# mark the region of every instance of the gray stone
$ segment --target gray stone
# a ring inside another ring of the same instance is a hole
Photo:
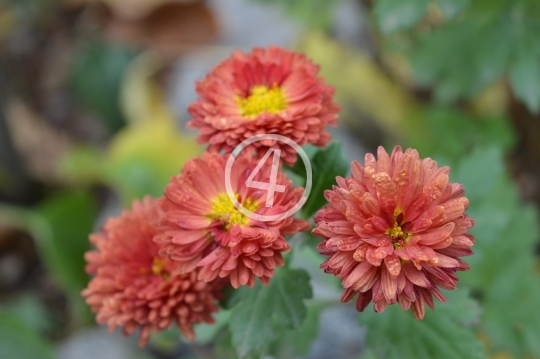
[[[137,340],[136,336],[127,337],[118,332],[108,333],[105,327],[96,327],[92,328],[86,328],[79,330],[57,345],[56,354],[57,359],[149,359],[153,357],[148,354],[137,346]]]
[[[358,326],[358,314],[354,307],[349,305],[340,305],[325,309],[322,313],[319,324],[319,337],[312,345],[306,359],[356,359],[360,357],[363,351],[365,334],[365,329]]]

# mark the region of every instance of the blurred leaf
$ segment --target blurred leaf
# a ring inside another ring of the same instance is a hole
[[[469,157],[460,162],[460,166],[457,170],[456,178],[463,184],[470,202],[480,200],[492,192],[498,180],[504,173],[504,166],[501,160],[502,156],[501,150],[495,146],[488,148],[483,148],[475,150]]]
[[[481,117],[484,116],[504,116],[509,107],[510,101],[510,89],[505,80],[501,79],[481,91],[470,103],[471,112]]]
[[[69,150],[60,161],[59,170],[63,178],[67,178],[70,183],[88,186],[97,182],[101,179],[103,168],[103,152],[91,146],[82,145]]]
[[[118,191],[127,206],[132,200],[149,194],[156,197],[161,195],[170,177],[177,174],[187,160],[200,154],[202,148],[195,143],[194,137],[182,134],[176,126],[174,116],[167,104],[166,97],[154,76],[160,67],[158,60],[151,54],[141,54],[127,66],[120,85],[123,110],[130,124],[115,134],[107,150],[103,154],[92,148],[81,148],[71,153],[64,159],[62,168],[65,176],[81,183],[99,182],[109,184]]]
[[[482,317],[482,328],[488,339],[489,346],[494,352],[501,351],[510,352],[517,358],[522,358],[530,355],[535,358],[540,357],[540,346],[538,340],[540,336],[540,316],[538,316],[538,304],[540,300],[540,280],[537,275],[533,274],[529,266],[523,266],[520,262],[515,263],[510,261],[507,270],[500,275],[497,280],[486,293],[483,301],[485,310]]]
[[[12,184],[12,174],[4,168],[3,167],[1,163],[0,166],[0,191],[5,192],[3,191],[7,191],[9,185]]]
[[[62,285],[66,289],[78,296],[80,291],[86,286],[88,279],[85,269],[84,253],[91,248],[87,237],[92,231],[97,212],[96,205],[89,193],[65,193],[53,197],[40,204],[36,211],[32,231],[37,240],[41,255],[52,274]]]
[[[371,308],[360,314],[360,323],[367,327],[366,346],[377,358],[394,359],[392,358],[439,359],[486,358],[483,348],[471,327],[471,323],[477,321],[480,311],[476,302],[468,297],[468,292],[464,290],[444,292],[448,303],[437,303],[434,312],[428,311],[423,321],[416,319],[410,310],[405,312],[398,304],[388,306],[383,313],[377,313]]]
[[[537,113],[540,111],[540,54],[536,53],[534,46],[528,45],[522,47],[518,54],[517,58],[510,68],[510,77],[512,88],[517,98],[524,102],[531,111]]]
[[[333,11],[335,7],[341,0],[311,0],[307,1],[289,0],[257,0],[257,1],[269,4],[276,4],[284,7],[286,11],[290,16],[311,27],[324,30],[330,30],[334,16],[333,15]]]
[[[0,358],[11,359],[54,359],[53,346],[44,340],[34,331],[15,315],[11,313],[6,313],[0,312]]]
[[[85,43],[77,52],[72,75],[72,82],[74,89],[76,95],[82,104],[98,115],[100,119],[104,121],[109,129],[114,132],[121,128],[124,124],[124,119],[120,107],[119,93],[120,89],[120,83],[126,67],[134,56],[134,52],[118,46],[108,44],[98,40],[94,40]]]
[[[540,318],[537,314],[540,297],[540,278],[534,271],[536,259],[534,252],[536,244],[540,235],[537,210],[531,205],[525,205],[520,202],[518,190],[504,172],[502,153],[496,149],[479,149],[462,162],[452,178],[465,185],[466,195],[470,200],[469,215],[477,222],[470,232],[477,238],[474,247],[475,255],[467,258],[467,262],[471,265],[471,270],[459,274],[462,283],[472,287],[482,301],[484,311],[481,324],[482,331],[487,336],[488,346],[495,352],[509,352],[515,357],[524,357],[529,354],[540,357],[540,348],[536,339],[540,336]]]
[[[531,111],[540,111],[540,87],[534,83],[540,80],[540,24],[537,20],[540,15],[540,2],[527,0],[501,1],[474,0],[457,16],[432,31],[419,31],[413,35],[415,41],[413,46],[409,46],[409,56],[412,60],[417,77],[420,82],[434,87],[436,98],[442,101],[451,101],[461,97],[470,97],[475,96],[486,87],[509,73],[514,91],[517,97],[524,101]]]
[[[326,37],[318,33],[312,32],[303,37],[299,43],[298,50],[303,52],[321,66],[321,74],[327,83],[336,87],[336,102],[343,105],[340,120],[341,125],[345,124],[356,127],[366,117],[375,120],[388,134],[401,139],[405,128],[405,119],[412,113],[417,112],[420,107],[419,102],[388,76],[386,72],[375,63],[369,53],[346,46],[330,37]]]
[[[311,192],[306,202],[302,208],[302,213],[304,218],[310,218],[316,211],[320,209],[327,203],[324,197],[324,191],[331,189],[333,185],[336,185],[336,176],[345,176],[349,170],[350,164],[344,158],[342,152],[342,147],[340,143],[334,141],[324,149],[318,150],[313,157],[312,161],[312,176],[313,180]]]
[[[120,193],[124,203],[129,204],[134,198],[142,198],[146,193],[156,197],[163,194],[163,191],[171,176],[178,174],[184,163],[189,159],[198,155],[201,151],[200,147],[191,136],[181,134],[171,119],[164,118],[146,122],[133,126],[129,126],[125,128],[115,136],[111,143],[107,154],[104,168],[106,181],[112,184]]]
[[[39,13],[39,19],[43,20],[51,17],[59,11],[62,3],[58,0],[9,0],[2,3],[11,3],[13,10],[16,14],[18,19],[21,23],[30,24],[35,23]]]
[[[516,140],[508,118],[499,116],[474,117],[462,111],[438,107],[432,107],[423,113],[416,116],[407,117],[407,122],[408,145],[418,150],[424,156],[435,157],[440,154],[455,163],[460,159],[468,155],[472,149],[478,146],[495,146],[509,151]]]
[[[0,41],[6,41],[14,30],[17,23],[18,17],[14,8],[4,5],[0,7]]]
[[[469,21],[451,22],[436,30],[422,38],[418,47],[411,52],[414,71],[421,82],[435,86],[437,98],[444,101],[452,100],[459,96],[473,96],[503,75],[508,63],[512,44],[510,34],[511,24],[507,18],[501,18],[486,25],[473,19]],[[469,56],[462,56],[465,52]]]
[[[27,327],[38,333],[43,333],[51,328],[51,315],[46,310],[46,309],[36,296],[24,295],[15,300],[9,302],[2,306],[2,309],[8,312]]]
[[[470,2],[470,0],[438,0],[438,4],[441,11],[447,18],[451,18],[455,16],[468,6]]]
[[[364,350],[364,352],[360,359],[377,359],[377,356],[370,350]]]
[[[258,280],[252,289],[244,289],[242,298],[232,310],[230,322],[230,329],[232,333],[232,339],[240,358],[246,358],[256,355],[271,339],[273,320],[279,328],[299,328],[308,313],[303,300],[312,297],[312,291],[309,281],[309,275],[302,269],[290,269],[286,267],[281,267],[275,269],[275,274],[267,287]]]
[[[220,332],[215,341],[214,351],[213,351],[216,358],[237,358],[238,356],[236,351],[232,342],[232,335],[229,329],[230,328],[226,328]]]
[[[138,124],[151,121],[175,118],[167,103],[166,97],[156,79],[155,76],[162,66],[158,58],[153,53],[143,53],[135,58],[127,67],[121,85],[120,93],[121,105],[127,121],[132,124]]]
[[[377,22],[380,29],[385,33],[390,33],[403,28],[408,28],[414,25],[422,18],[425,13],[430,0],[376,0],[374,8],[374,12],[377,18]]]
[[[124,203],[130,203],[135,198],[140,198],[147,194],[157,197],[161,195],[171,176],[176,175],[187,160],[200,154],[202,148],[195,143],[194,137],[182,134],[175,124],[175,118],[167,103],[166,97],[154,76],[161,66],[157,58],[150,54],[142,54],[132,61],[128,68],[121,84],[122,107],[130,124],[114,137],[109,147],[104,172],[105,179],[117,189],[123,198]]]

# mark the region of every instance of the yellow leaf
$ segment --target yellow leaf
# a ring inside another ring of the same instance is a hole
[[[142,197],[147,194],[155,196],[162,195],[164,187],[168,182],[170,177],[177,174],[187,160],[200,154],[202,148],[195,142],[194,137],[180,133],[171,119],[165,118],[146,122],[138,125],[126,127],[115,136],[108,150],[105,169],[107,181],[113,185],[120,193],[125,203],[130,203],[132,199]]]
[[[509,106],[510,96],[509,88],[507,84],[504,80],[500,80],[489,86],[478,95],[471,103],[471,110],[480,116],[493,115],[500,115],[505,114]]]
[[[0,40],[5,40],[11,33],[15,27],[17,22],[15,11],[11,8],[6,5],[0,5]]]
[[[122,109],[128,122],[135,125],[148,121],[158,119],[165,119],[173,117],[172,113],[166,102],[166,98],[161,88],[155,79],[155,75],[162,66],[158,57],[152,53],[146,52],[136,57],[129,65],[122,80],[120,92],[120,100]]]
[[[111,142],[106,155],[105,175],[106,181],[115,187],[126,203],[130,203],[133,198],[139,198],[147,194],[158,196],[162,194],[165,186],[172,175],[176,175],[187,160],[200,154],[202,148],[197,145],[193,136],[182,134],[176,125],[174,116],[166,101],[166,97],[156,79],[155,74],[162,68],[158,57],[151,53],[143,53],[133,60],[127,69],[121,85],[121,105],[129,125],[119,132]]]
[[[326,82],[336,87],[336,98],[345,110],[351,108],[356,112],[362,113],[375,120],[390,134],[396,137],[401,137],[405,123],[404,119],[422,108],[420,104],[390,78],[384,72],[371,58],[368,54],[363,51],[350,48],[319,33],[309,33],[299,42],[299,49],[321,66],[321,75],[325,78]],[[340,121],[352,126],[357,119],[352,116],[341,116]]]

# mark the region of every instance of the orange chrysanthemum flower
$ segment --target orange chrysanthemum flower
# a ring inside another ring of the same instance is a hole
[[[215,301],[220,295],[219,291],[222,286],[218,282],[208,283],[197,280],[197,272],[181,275],[176,275],[176,264],[167,258],[158,257],[159,245],[151,240],[158,231],[150,224],[159,218],[159,208],[154,200],[148,197],[142,202],[134,201],[132,211],[125,210],[118,218],[110,218],[102,228],[102,233],[95,233],[90,236],[90,240],[97,250],[85,253],[87,273],[96,275],[82,293],[93,311],[97,313],[97,323],[107,324],[110,331],[122,326],[124,335],[129,335],[140,328],[139,345],[144,346],[147,342],[151,331],[158,332],[176,323],[183,334],[189,339],[194,339],[193,323],[214,323],[211,313],[219,311]]]
[[[449,182],[449,167],[438,168],[436,162],[429,158],[421,160],[417,151],[409,148],[404,154],[400,147],[395,147],[390,157],[383,148],[379,147],[377,160],[371,153],[365,156],[365,167],[355,161],[352,165],[352,178],[337,178],[338,185],[324,194],[329,203],[315,215],[316,227],[312,233],[325,239],[318,246],[321,254],[329,256],[321,266],[327,273],[331,273],[340,278],[345,289],[341,298],[345,303],[357,295],[356,304],[358,311],[362,311],[373,300],[376,312],[381,312],[390,304],[398,302],[405,311],[411,307],[416,317],[421,320],[424,316],[426,303],[433,309],[433,296],[444,302],[445,298],[437,288],[455,289],[458,279],[454,271],[469,269],[469,265],[457,257],[472,255],[473,236],[466,233],[475,224],[464,212],[468,206],[462,185]]]
[[[325,146],[332,138],[324,128],[328,125],[336,125],[339,106],[332,102],[334,88],[325,84],[322,78],[316,76],[320,68],[303,55],[273,46],[266,49],[256,47],[252,53],[246,54],[236,50],[231,57],[220,64],[202,80],[195,85],[200,98],[187,109],[193,117],[187,126],[200,129],[198,140],[201,143],[210,143],[209,151],[224,151],[227,155],[242,141],[252,136],[260,134],[278,134],[288,137],[301,146],[310,143],[316,146]],[[259,153],[266,154],[266,148],[280,148],[282,158],[289,164],[296,162],[296,154],[292,148],[275,141],[256,142],[252,146],[257,149],[262,148]]]
[[[231,201],[226,192],[225,176],[226,158],[218,154],[206,152],[202,157],[188,161],[178,176],[172,178],[165,190],[165,196],[158,200],[165,215],[160,222],[160,233],[153,239],[163,245],[160,253],[178,262],[181,271],[189,272],[200,266],[198,278],[209,282],[218,277],[229,277],[231,285],[236,288],[242,285],[254,286],[256,276],[267,285],[274,272],[274,267],[284,265],[282,253],[291,249],[283,236],[309,229],[309,224],[305,221],[289,217],[268,221],[263,221],[250,218],[237,209]],[[270,183],[271,166],[263,166],[257,170],[257,160],[247,155],[242,155],[235,158],[230,177],[232,190],[238,201],[244,208],[253,213],[266,216],[282,214],[292,208],[301,199],[303,188],[291,187],[291,182],[281,171],[276,174],[276,185],[283,190],[274,194],[273,205],[266,207],[267,191],[246,186],[246,182],[251,174],[255,172],[254,181]]]

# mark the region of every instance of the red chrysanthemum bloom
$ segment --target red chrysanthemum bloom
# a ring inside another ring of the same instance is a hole
[[[449,182],[449,167],[438,168],[437,163],[429,158],[421,160],[416,150],[408,149],[404,154],[400,147],[395,147],[390,157],[383,148],[379,147],[377,160],[371,153],[365,156],[365,167],[355,161],[352,165],[352,178],[337,178],[338,185],[324,193],[329,204],[319,211],[315,217],[316,227],[312,233],[325,239],[318,246],[321,254],[329,256],[320,267],[342,279],[344,290],[341,300],[345,303],[357,295],[356,306],[360,312],[373,300],[376,312],[382,312],[388,304],[398,302],[405,311],[411,307],[416,317],[421,320],[424,316],[426,303],[433,309],[433,296],[444,302],[445,298],[437,288],[455,289],[458,279],[454,271],[469,269],[469,265],[457,257],[472,255],[473,236],[466,233],[475,223],[464,213],[468,206],[462,185]]]
[[[183,334],[190,339],[194,338],[193,323],[214,323],[211,313],[219,311],[215,301],[220,295],[219,291],[222,286],[217,282],[209,283],[197,280],[197,272],[176,276],[176,264],[167,258],[158,257],[159,245],[152,240],[157,231],[151,222],[158,220],[160,215],[156,201],[148,197],[142,202],[134,201],[132,211],[126,210],[118,218],[110,218],[102,228],[102,233],[95,233],[90,236],[90,240],[97,250],[85,253],[87,264],[86,271],[95,276],[82,293],[92,310],[97,313],[97,323],[107,324],[110,331],[122,326],[124,335],[129,335],[140,328],[139,345],[144,346],[147,342],[151,331],[158,332],[176,323]]]
[[[218,277],[224,278],[228,276],[233,287],[237,288],[241,285],[253,286],[257,277],[267,285],[274,272],[274,267],[283,265],[283,252],[289,251],[290,247],[283,236],[309,229],[309,224],[305,221],[289,217],[271,221],[262,221],[251,219],[236,208],[226,193],[225,174],[226,158],[216,153],[206,153],[187,162],[179,175],[173,178],[165,190],[165,196],[158,200],[164,213],[160,226],[161,233],[153,239],[163,245],[160,254],[178,262],[181,271],[188,272],[201,266],[198,278],[207,281],[211,281]],[[257,170],[257,160],[247,155],[242,155],[235,158],[230,177],[232,189],[239,203],[246,209],[254,213],[267,216],[282,214],[292,208],[302,198],[303,188],[291,186],[291,182],[280,170],[276,175],[276,186],[282,186],[282,191],[274,193],[274,201],[270,207],[266,207],[267,191],[246,186],[246,181],[252,173],[257,172],[253,180],[270,183],[271,166],[263,166]]]
[[[316,76],[320,68],[302,54],[272,46],[266,49],[254,48],[252,53],[246,54],[239,51],[234,52],[231,57],[217,66],[202,80],[197,82],[196,89],[201,98],[189,106],[188,111],[193,117],[187,126],[200,129],[198,140],[201,143],[210,143],[209,151],[224,151],[227,155],[242,141],[252,136],[262,134],[278,134],[288,137],[301,146],[310,143],[316,146],[325,146],[332,138],[324,128],[328,125],[337,125],[337,113],[340,107],[332,102],[334,88],[325,84],[322,78]],[[258,153],[266,154],[266,148],[280,148],[283,160],[292,165],[296,160],[296,154],[290,146],[274,141],[261,141],[251,145],[257,149],[262,148]]]

